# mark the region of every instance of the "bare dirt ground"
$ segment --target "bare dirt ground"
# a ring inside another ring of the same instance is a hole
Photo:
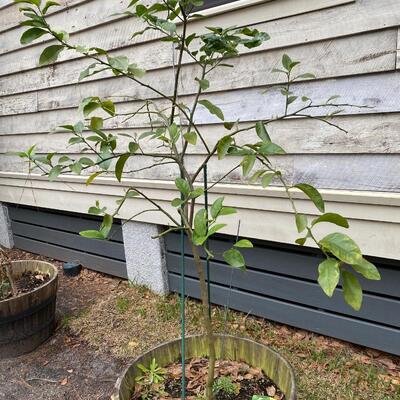
[[[96,273],[85,270],[79,278],[70,278],[64,277],[61,271],[61,263],[50,260],[60,268],[57,307],[58,326],[54,335],[34,352],[14,359],[0,360],[0,400],[102,400],[109,399],[115,382],[119,374],[124,368],[125,363],[105,351],[100,352],[82,342],[78,335],[74,335],[67,327],[68,319],[80,314],[103,295],[105,291],[109,292],[119,285],[120,280],[102,276]],[[13,259],[44,258],[17,250],[12,250],[9,254]]]

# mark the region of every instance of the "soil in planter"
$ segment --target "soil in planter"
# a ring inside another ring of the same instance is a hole
[[[17,295],[19,295],[30,292],[39,287],[43,285],[50,280],[50,274],[44,274],[40,272],[36,271],[26,271],[19,277],[15,281],[16,286],[17,290]],[[12,297],[11,289],[8,281],[4,283],[4,287],[8,289],[1,292],[2,296],[0,300],[4,300]]]
[[[251,400],[253,395],[269,396],[271,399],[284,400],[285,396],[273,381],[263,374],[260,368],[254,368],[243,362],[230,361],[226,360],[220,360],[216,362],[216,377],[214,387],[214,392],[215,400]],[[136,385],[134,394],[131,400],[175,400],[181,398],[181,363],[174,363],[165,368],[161,374],[164,379],[160,384],[145,384],[146,376]],[[186,400],[198,400],[203,399],[207,377],[207,370],[208,360],[203,358],[188,359],[185,371],[186,381]]]

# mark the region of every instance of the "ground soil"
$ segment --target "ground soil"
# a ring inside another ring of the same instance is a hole
[[[109,291],[120,284],[119,280],[86,271],[79,277],[73,278],[64,277],[61,271],[61,263],[53,262],[60,270],[60,285],[57,301],[57,308],[58,326],[54,335],[34,352],[14,359],[0,360],[0,400],[104,400],[109,399],[115,382],[118,376],[125,367],[125,363],[106,351],[101,352],[86,345],[78,335],[72,334],[68,327],[64,326],[69,318],[80,313],[101,297],[105,290]],[[8,252],[12,259],[47,259],[16,250]]]

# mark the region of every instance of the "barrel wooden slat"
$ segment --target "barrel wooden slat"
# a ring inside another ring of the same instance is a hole
[[[32,271],[50,275],[50,280],[40,287],[32,291],[10,299],[0,301],[0,358],[13,357],[32,351],[50,336],[54,329],[55,325],[55,317],[56,299],[58,280],[57,269],[51,264],[46,262],[34,260],[12,261],[12,272],[15,277],[21,276],[25,271]]]
[[[289,363],[279,354],[268,347],[248,339],[225,335],[216,335],[215,340],[216,359],[225,359],[237,361],[243,361],[252,366],[261,368],[265,374],[273,380],[279,387],[285,395],[287,400],[297,400],[296,387],[294,373]],[[149,351],[135,360],[133,364],[126,370],[118,380],[116,384],[114,393],[111,397],[112,400],[131,400],[135,383],[135,378],[141,374],[138,364],[148,366],[154,357],[161,367],[165,367],[170,364],[179,361],[181,357],[181,342],[180,339],[174,341],[163,344]],[[187,359],[207,356],[207,344],[204,336],[191,336],[186,338],[185,350]]]

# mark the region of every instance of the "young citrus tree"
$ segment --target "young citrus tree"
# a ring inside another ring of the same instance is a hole
[[[238,121],[226,120],[222,109],[210,101],[205,94],[212,86],[209,78],[213,70],[232,67],[228,59],[238,56],[241,48],[256,48],[269,39],[268,34],[249,27],[206,27],[206,33],[187,33],[192,20],[202,19],[193,10],[202,4],[202,0],[165,0],[146,5],[139,0],[131,0],[124,14],[141,22],[141,30],[132,33],[132,39],[149,31],[167,46],[172,44],[176,59],[173,71],[172,93],[166,93],[146,79],[146,71],[123,55],[113,56],[105,49],[72,44],[66,31],[57,31],[47,23],[48,10],[58,5],[55,1],[27,0],[14,0],[23,4],[20,10],[26,18],[21,24],[28,28],[21,37],[21,44],[27,44],[45,35],[54,39],[54,43],[44,49],[39,60],[40,65],[54,63],[62,52],[77,52],[91,61],[80,74],[79,81],[102,72],[123,78],[147,90],[148,98],[131,102],[134,110],[119,112],[112,99],[86,96],[81,103],[82,120],[61,127],[72,134],[68,144],[82,146],[87,155],[75,158],[51,153],[45,156],[36,154],[34,146],[19,155],[52,180],[63,174],[86,174],[88,186],[99,176],[113,175],[120,183],[127,174],[129,162],[149,158],[150,164],[129,171],[129,176],[141,170],[172,164],[176,166],[178,172],[175,181],[177,193],[169,208],[136,187],[128,187],[112,212],[97,202],[88,212],[104,217],[99,229],[80,232],[81,236],[107,240],[113,222],[128,199],[134,197],[145,198],[151,207],[132,216],[130,220],[145,212],[160,212],[169,220],[169,226],[163,234],[172,231],[184,232],[192,248],[200,285],[204,326],[208,343],[209,370],[206,391],[206,398],[211,400],[214,376],[215,354],[212,322],[208,310],[208,298],[207,285],[201,257],[202,249],[211,259],[214,253],[207,248],[207,240],[227,225],[219,221],[221,217],[236,213],[235,209],[225,205],[223,197],[217,198],[209,209],[197,205],[204,193],[202,177],[209,160],[230,158],[236,162],[235,166],[205,189],[210,189],[237,170],[251,183],[267,187],[273,180],[284,188],[295,216],[295,224],[301,237],[295,241],[302,246],[310,241],[322,251],[326,259],[319,265],[319,283],[326,295],[332,296],[341,276],[344,300],[357,311],[362,304],[362,289],[354,271],[368,279],[379,280],[380,276],[375,266],[364,258],[357,244],[348,236],[337,231],[320,238],[315,237],[314,227],[321,223],[329,223],[348,229],[348,221],[341,215],[325,211],[324,201],[317,189],[306,183],[289,184],[281,171],[274,166],[271,156],[285,155],[284,149],[271,140],[268,127],[277,121],[304,117],[342,129],[330,118],[351,105],[338,102],[336,95],[321,103],[316,103],[310,98],[293,93],[291,84],[301,79],[315,78],[312,74],[296,74],[297,61],[283,54],[281,68],[272,72],[282,74],[285,83],[282,88],[282,115],[261,119],[252,124],[244,126]],[[223,123],[220,139],[212,141],[204,133],[203,127],[196,122],[196,112],[201,106]],[[186,57],[197,69],[197,76],[193,78],[197,85],[196,92],[187,103],[181,100],[180,85]],[[148,128],[140,134],[111,134],[105,132],[111,120],[119,121],[123,118],[143,122],[144,117]],[[252,242],[243,238],[222,254],[225,261],[234,268],[245,269],[245,261],[240,249],[252,247]],[[314,204],[320,215],[311,220],[297,210],[294,194],[301,190]],[[186,162],[196,146],[201,146],[205,155],[195,170]],[[343,266],[352,266],[353,272]]]

